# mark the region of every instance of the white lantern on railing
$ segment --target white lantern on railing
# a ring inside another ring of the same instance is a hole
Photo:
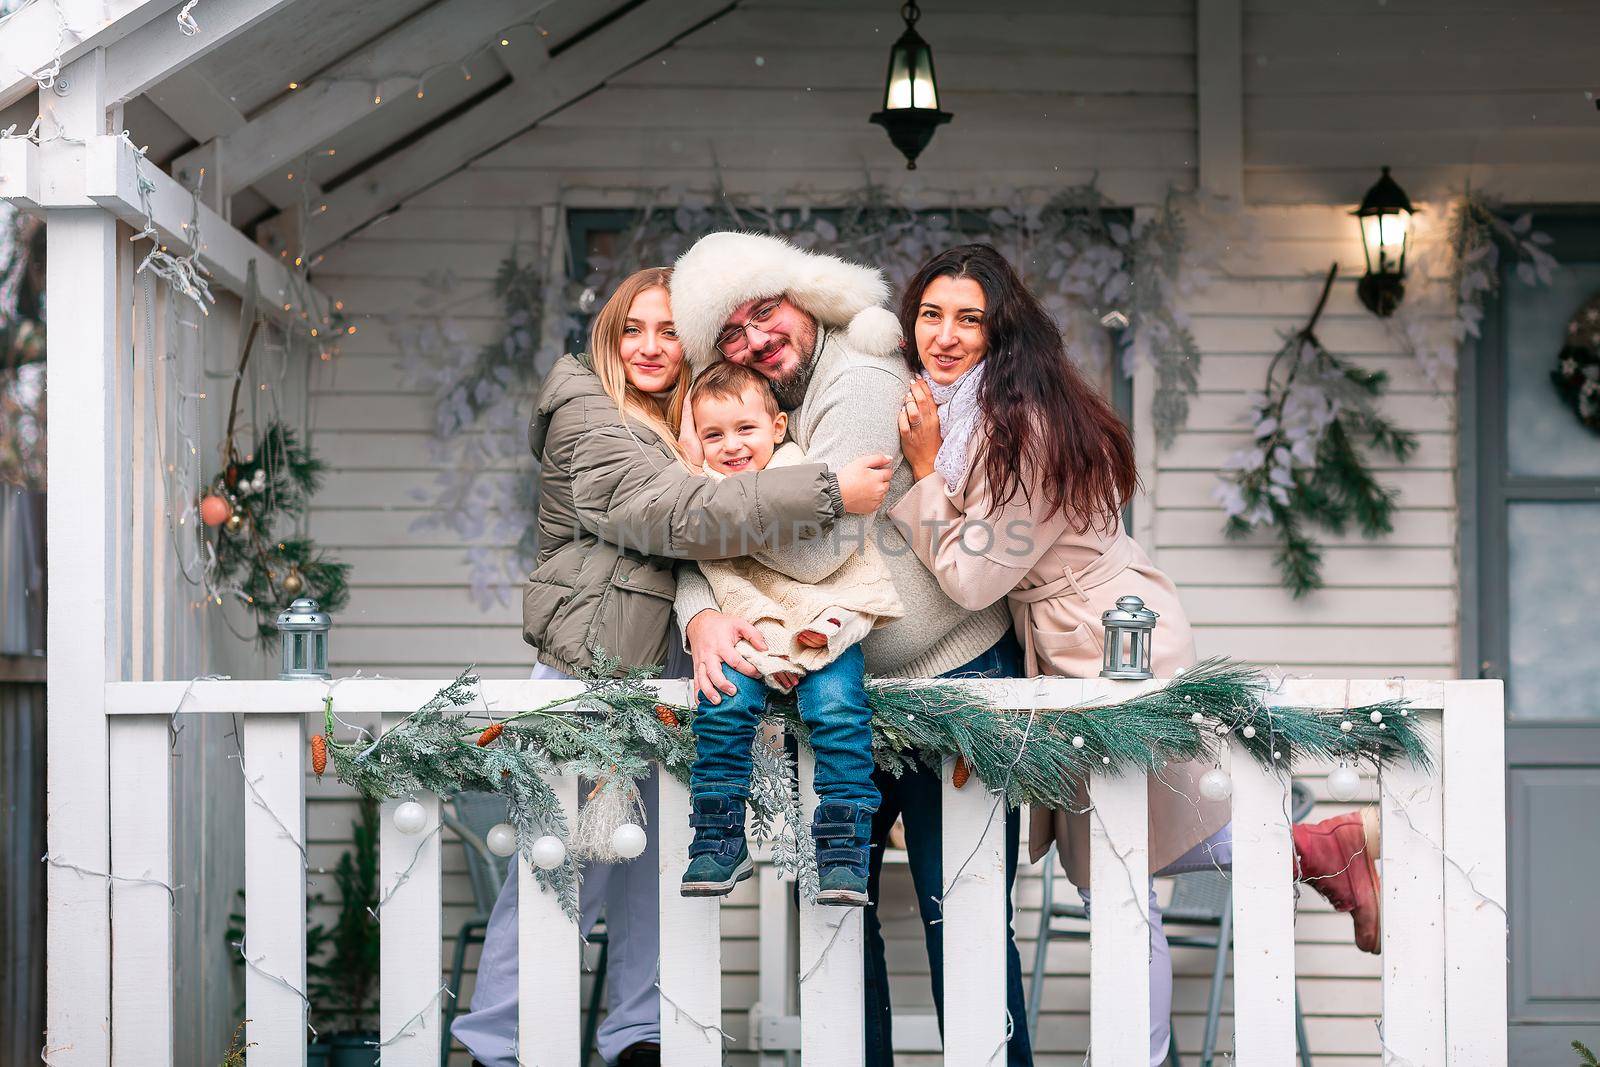
[[[1102,617],[1105,633],[1103,667],[1100,677],[1121,680],[1144,680],[1152,677],[1152,633],[1159,614],[1147,608],[1140,597],[1129,595],[1118,599],[1114,608],[1104,612]]]
[[[331,626],[331,617],[320,611],[317,602],[310,598],[300,598],[293,601],[289,607],[278,615],[276,625],[281,635],[281,679],[327,679],[331,677],[328,667],[328,637]]]

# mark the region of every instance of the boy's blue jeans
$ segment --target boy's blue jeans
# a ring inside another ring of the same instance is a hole
[[[864,658],[859,646],[852,646],[826,667],[802,677],[796,691],[799,715],[810,731],[810,745],[815,757],[814,787],[820,799],[857,801],[876,809],[881,799],[873,778],[872,736],[864,680]],[[696,757],[691,770],[691,794],[712,792],[747,798],[751,773],[751,747],[771,690],[761,679],[753,679],[730,669],[724,672],[737,689],[716,706],[700,700],[692,726],[696,741]]]

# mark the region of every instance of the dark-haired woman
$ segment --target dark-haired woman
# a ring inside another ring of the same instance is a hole
[[[1120,510],[1138,487],[1134,451],[1127,426],[1070,361],[1057,326],[1004,258],[987,244],[952,247],[929,260],[907,286],[901,309],[908,364],[917,375],[900,416],[903,453],[917,482],[890,512],[911,531],[910,545],[953,600],[974,611],[1007,597],[1029,676],[1093,677],[1102,663],[1101,614],[1123,595],[1136,595],[1161,616],[1151,650],[1155,674],[1167,678],[1196,661],[1193,635],[1173,583],[1123,530]],[[1230,863],[1230,803],[1203,800],[1197,786],[1204,764],[1170,765],[1149,781],[1149,860],[1151,869],[1165,875]],[[1342,910],[1354,912],[1358,945],[1377,951],[1376,841],[1369,838],[1360,812],[1294,830],[1299,873]],[[1029,850],[1035,863],[1056,842],[1066,872],[1088,901],[1089,841],[1087,812],[1033,811]],[[1160,1065],[1167,1057],[1171,989],[1170,953],[1151,891],[1151,1063]]]

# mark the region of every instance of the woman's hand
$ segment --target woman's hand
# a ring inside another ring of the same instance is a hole
[[[841,468],[836,473],[846,512],[850,514],[867,515],[875,513],[882,504],[887,493],[894,465],[892,457],[881,454],[862,456]]]
[[[943,439],[936,406],[926,382],[919,378],[913,381],[899,416],[899,427],[903,454],[911,468],[914,478],[920,480],[934,471],[934,464]]]

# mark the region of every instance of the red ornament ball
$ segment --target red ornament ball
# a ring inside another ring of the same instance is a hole
[[[215,494],[210,494],[203,498],[200,504],[200,516],[203,523],[208,527],[216,527],[227,521],[232,512],[231,506],[225,498]]]

